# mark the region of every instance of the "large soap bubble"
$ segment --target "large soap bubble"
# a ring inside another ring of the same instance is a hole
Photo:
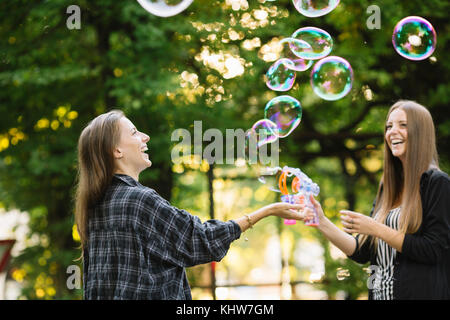
[[[168,17],[176,15],[185,10],[194,0],[137,0],[140,5],[146,10],[152,14],[161,17]]]
[[[290,59],[283,58],[276,61],[269,69],[266,74],[266,84],[271,90],[280,91],[287,91],[291,89],[295,81],[296,76],[295,67],[294,63]]]
[[[270,120],[277,125],[278,130],[276,134],[279,138],[283,138],[289,135],[299,124],[301,120],[302,114],[302,109],[299,101],[292,97],[287,95],[283,95],[274,98],[267,103],[265,108],[264,113],[265,118]]]
[[[292,34],[291,38],[294,38],[298,40],[301,40],[309,44],[312,48],[312,50],[303,50],[300,52],[296,52],[295,54],[303,59],[314,60],[320,59],[326,56],[332,51],[333,41],[329,33],[319,28],[313,27],[304,27],[297,30]],[[295,45],[290,44],[291,48]]]
[[[296,9],[303,15],[307,17],[317,17],[322,16],[327,14],[336,8],[340,1],[341,0],[293,0],[293,3]]]
[[[351,90],[353,79],[353,72],[350,64],[343,58],[335,56],[330,56],[319,61],[315,64],[312,70],[310,79],[313,90],[320,98],[327,100],[337,100],[343,97]]]
[[[422,60],[428,58],[434,52],[436,45],[436,33],[431,23],[423,18],[415,16],[411,16],[405,18],[398,22],[394,29],[392,40],[393,45],[398,54],[405,58],[412,60]]]

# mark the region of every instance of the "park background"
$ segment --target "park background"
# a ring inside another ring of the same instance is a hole
[[[321,186],[320,200],[327,216],[339,225],[338,210],[347,209],[369,214],[382,170],[383,128],[388,108],[399,99],[412,99],[428,107],[435,121],[441,169],[450,172],[450,117],[448,106],[450,96],[448,46],[450,34],[448,20],[449,4],[447,0],[369,1],[343,0],[334,11],[322,17],[308,19],[297,12],[291,1],[197,0],[185,11],[174,17],[162,18],[149,14],[135,1],[98,0],[94,1],[57,0],[45,1],[5,0],[0,3],[0,239],[17,238],[6,274],[6,299],[82,299],[82,290],[67,288],[67,267],[79,264],[79,243],[73,220],[73,196],[76,171],[76,145],[81,130],[95,116],[114,108],[122,109],[139,130],[150,135],[149,149],[153,166],[141,174],[139,182],[153,188],[174,205],[205,219],[233,219],[279,199],[277,194],[268,190],[258,182],[257,170],[240,160],[234,165],[210,165],[193,161],[175,164],[171,161],[171,133],[178,128],[193,130],[194,120],[202,120],[203,132],[209,128],[230,129],[247,129],[262,117],[265,104],[278,94],[267,89],[263,75],[276,59],[275,43],[301,27],[314,26],[328,31],[334,39],[332,54],[349,60],[354,72],[353,88],[348,95],[338,101],[324,101],[314,94],[309,83],[310,70],[298,74],[295,86],[287,93],[302,102],[303,116],[300,125],[290,136],[280,141],[280,164],[300,168]],[[194,299],[354,299],[367,297],[367,266],[353,263],[326,241],[316,229],[302,225],[286,226],[275,216],[264,220],[232,244],[230,251],[221,262],[193,267],[187,270]],[[413,15],[421,16],[431,22],[437,33],[437,47],[432,57],[422,61],[405,60],[395,52],[391,42],[394,26],[400,19]],[[77,5],[81,10],[81,28],[71,30],[66,26],[69,5]],[[381,9],[381,29],[369,29],[366,23],[370,15],[366,11],[371,4]]]

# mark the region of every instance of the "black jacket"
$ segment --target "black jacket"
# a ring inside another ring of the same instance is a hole
[[[413,234],[406,234],[403,243],[401,253],[397,252],[394,270],[393,296],[395,300],[417,299],[450,299],[450,177],[442,171],[431,169],[422,174],[420,182],[420,192],[423,210],[423,219],[419,230]],[[366,263],[370,261],[372,265],[376,265],[376,253],[371,244],[370,237],[361,246],[358,241],[360,235],[356,235],[357,246],[355,252],[349,258],[359,263]],[[369,288],[369,299],[373,299],[373,292]],[[369,215],[373,215],[374,207]]]

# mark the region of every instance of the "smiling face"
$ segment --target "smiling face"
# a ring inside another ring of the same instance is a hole
[[[405,158],[406,154],[407,141],[408,137],[407,124],[407,116],[404,110],[397,108],[391,112],[388,119],[386,123],[386,131],[385,136],[386,142],[392,152],[393,156],[397,157],[403,162]]]
[[[140,172],[153,164],[149,159],[147,143],[151,138],[147,135],[138,131],[131,121],[125,117],[123,117],[119,120],[120,138],[119,144],[114,150],[114,154],[117,171],[119,173],[124,173],[129,175],[138,180],[137,178]]]

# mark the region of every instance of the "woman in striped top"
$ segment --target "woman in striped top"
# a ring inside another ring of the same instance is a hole
[[[434,124],[431,116],[426,108],[412,101],[401,100],[394,104],[389,110],[385,127],[385,144],[383,173],[376,198],[369,216],[348,210],[341,210],[343,231],[326,218],[319,203],[310,197],[320,218],[319,230],[351,259],[360,263],[366,263],[370,261],[376,272],[375,285],[369,287],[369,299],[383,300],[400,299],[450,299],[450,180],[448,175],[439,169]]]
[[[393,281],[394,263],[396,256],[396,250],[388,245],[384,240],[378,238],[378,248],[376,260],[378,269],[376,269],[378,280],[378,285],[373,288],[374,300],[392,300],[393,296]],[[386,225],[393,229],[398,230],[398,220],[401,207],[396,208],[391,210],[386,218]]]

